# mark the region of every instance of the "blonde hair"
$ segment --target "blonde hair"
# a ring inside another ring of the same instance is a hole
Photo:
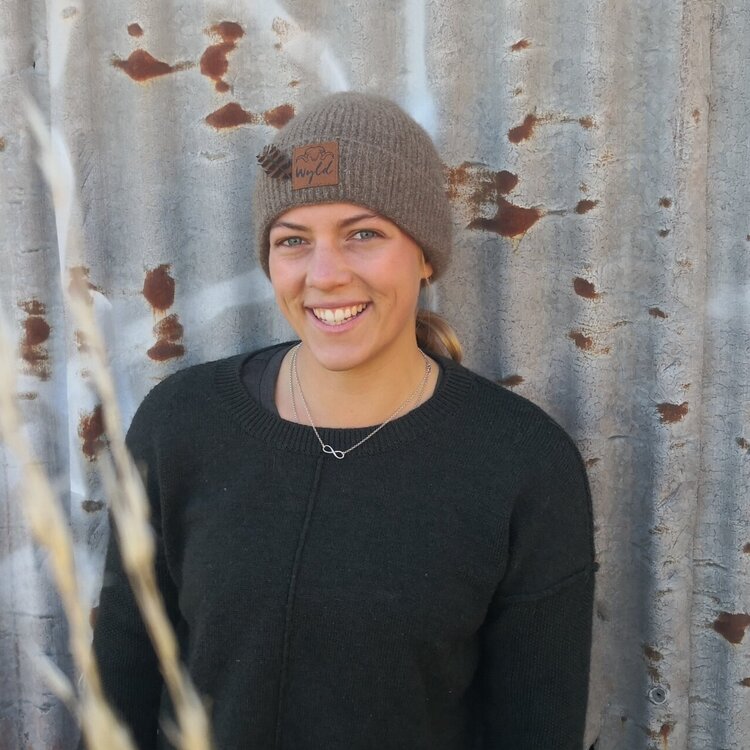
[[[417,310],[416,327],[417,345],[422,349],[449,357],[459,364],[462,360],[463,354],[462,347],[454,330],[444,318],[428,309],[422,308]]]

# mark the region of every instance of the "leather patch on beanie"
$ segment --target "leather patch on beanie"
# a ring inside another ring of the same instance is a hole
[[[332,141],[305,145],[293,148],[292,167],[292,190],[298,190],[303,188],[335,185],[339,184],[339,142]]]

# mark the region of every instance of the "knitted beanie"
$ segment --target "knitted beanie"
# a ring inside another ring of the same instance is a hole
[[[442,162],[428,134],[395,103],[380,96],[351,92],[326,95],[291,120],[258,156],[261,167],[256,178],[253,203],[259,261],[268,276],[269,228],[279,215],[294,206],[324,203],[349,202],[363,206],[390,220],[411,236],[422,249],[433,268],[433,279],[439,277],[448,264],[452,246],[450,208],[445,191]]]

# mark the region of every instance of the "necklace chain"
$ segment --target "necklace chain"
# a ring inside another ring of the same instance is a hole
[[[421,349],[419,350],[425,362],[425,371],[422,379],[417,387],[397,408],[388,418],[362,439],[345,450],[338,450],[323,441],[314,423],[302,390],[297,368],[297,353],[301,346],[301,342],[292,349],[289,386],[292,408],[295,420],[299,421],[295,402],[294,387],[295,381],[303,405],[311,427],[324,453],[331,455],[338,459],[343,459],[347,454],[363,444],[399,415],[406,406],[413,400],[421,401],[432,367],[430,361]]]

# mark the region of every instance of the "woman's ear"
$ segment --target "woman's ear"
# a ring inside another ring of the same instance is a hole
[[[422,260],[422,280],[426,282],[433,274],[433,268],[430,262],[426,260],[424,253],[423,251],[421,256]]]

